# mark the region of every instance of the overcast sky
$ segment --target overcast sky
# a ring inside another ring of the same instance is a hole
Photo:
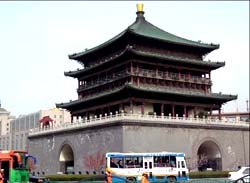
[[[77,79],[64,76],[64,71],[75,70],[82,67],[76,61],[68,59],[68,55],[92,48],[106,41],[120,33],[135,21],[136,15],[136,5],[139,1],[77,1],[73,2],[67,1],[39,1],[35,2],[1,1],[0,7],[0,94],[1,106],[7,110],[13,115],[28,114],[43,109],[50,109],[55,107],[55,103],[66,102],[77,99]],[[247,107],[246,100],[249,100],[249,1],[208,1],[204,2],[194,1],[153,1],[142,1],[144,5],[145,17],[147,21],[162,29],[175,35],[195,41],[201,40],[206,43],[220,44],[220,48],[206,56],[205,60],[220,61],[226,61],[226,66],[211,72],[213,85],[212,92],[238,95],[238,99],[223,105],[224,112],[231,111],[246,111]]]

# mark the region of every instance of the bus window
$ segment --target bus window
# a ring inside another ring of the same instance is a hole
[[[142,166],[142,157],[126,157],[125,160],[125,168],[141,168]]]
[[[154,156],[154,160],[153,158],[154,162],[154,167],[170,167],[170,165],[169,161],[170,157],[168,156]]]
[[[180,161],[178,161],[178,166],[176,167],[181,168]]]
[[[185,162],[183,161],[181,161],[182,165],[182,168],[185,168]]]
[[[123,168],[124,166],[124,160],[126,159],[122,158],[110,158],[110,167],[113,168]]]
[[[123,159],[119,159],[117,162],[118,169],[119,168],[123,168],[124,167],[124,163]]]
[[[142,157],[136,157],[134,161],[135,163],[135,168],[142,168],[142,161],[143,163]]]
[[[149,162],[149,169],[152,169],[152,162]]]
[[[125,166],[127,168],[133,168],[134,167],[134,163],[132,159],[130,158],[127,159],[126,157],[126,161]]]
[[[118,168],[118,166],[115,162],[115,158],[111,158],[110,163],[110,167],[113,168]]]
[[[158,167],[158,160],[159,162],[158,157],[154,157],[153,159],[154,165],[154,167]]]
[[[172,167],[176,167],[176,157],[174,156],[170,156],[170,166]]]
[[[154,163],[154,167],[164,167],[164,159],[166,159],[162,156],[155,156],[153,159]]]

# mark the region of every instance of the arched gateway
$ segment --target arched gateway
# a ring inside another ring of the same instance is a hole
[[[64,144],[61,149],[59,156],[60,167],[60,171],[64,173],[72,173],[74,170],[74,154],[72,149],[70,145],[66,144]]]
[[[198,164],[198,168],[200,171],[209,169],[216,170],[222,170],[222,157],[221,152],[217,144],[214,142],[210,140],[208,140],[204,142],[199,146],[197,154]]]

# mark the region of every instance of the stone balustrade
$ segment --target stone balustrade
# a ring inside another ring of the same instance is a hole
[[[115,114],[111,113],[108,116],[107,114],[98,116],[92,116],[89,118],[73,118],[73,122],[58,124],[44,128],[38,128],[30,129],[29,134],[30,136],[36,135],[56,132],[61,131],[77,129],[81,128],[107,124],[112,122],[123,121],[132,121],[137,123],[144,122],[152,123],[153,122],[159,122],[163,124],[176,124],[195,125],[199,126],[200,125],[212,125],[232,127],[244,127],[249,128],[249,122],[240,121],[236,122],[230,122],[223,120],[208,118],[188,117],[182,116],[184,117],[179,117],[178,115],[174,116],[169,115],[169,116],[160,115],[160,116],[155,113],[152,115],[141,114],[127,113],[122,112],[120,113],[116,112]]]

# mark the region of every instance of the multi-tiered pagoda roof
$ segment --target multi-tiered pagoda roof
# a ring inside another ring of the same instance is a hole
[[[87,80],[87,83],[82,91],[80,85],[78,91],[79,99],[65,103],[56,104],[56,106],[70,110],[74,114],[94,109],[98,105],[103,106],[113,100],[115,104],[128,98],[143,98],[151,100],[158,100],[170,102],[199,103],[206,106],[213,106],[213,109],[220,109],[221,105],[229,101],[237,98],[237,96],[218,93],[207,92],[207,88],[211,89],[212,82],[209,78],[201,77],[202,73],[210,75],[211,71],[219,68],[225,66],[225,62],[211,61],[204,61],[203,57],[220,46],[216,44],[206,44],[199,41],[192,41],[167,32],[157,27],[146,20],[143,11],[137,11],[137,16],[135,22],[119,34],[106,42],[100,45],[82,52],[69,55],[69,58],[75,60],[81,64],[84,68],[73,71],[64,72],[65,76],[76,78],[80,81]],[[165,68],[171,68],[171,76],[169,80],[175,80],[177,84],[181,88],[175,87],[176,84],[169,84],[166,74]],[[119,68],[121,64],[126,65],[131,65],[129,70],[123,70]],[[111,87],[107,88],[107,85],[111,86],[113,81],[118,79],[120,84],[112,84],[117,87]],[[149,81],[159,83],[154,85],[146,84],[142,84],[141,79],[145,83]],[[156,69],[155,73],[151,74],[150,66]],[[194,83],[198,89],[192,89]],[[184,87],[189,84],[189,89]],[[84,90],[85,94],[80,94]],[[139,71],[136,74],[135,70]],[[140,68],[145,66],[142,70]]]

